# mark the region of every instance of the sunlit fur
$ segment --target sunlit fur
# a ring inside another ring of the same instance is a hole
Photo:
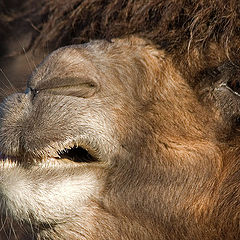
[[[0,106],[0,150],[1,154],[0,175],[0,239],[99,239],[188,240],[239,239],[240,206],[239,169],[239,131],[240,127],[239,82],[240,71],[239,64],[239,3],[235,0],[217,0],[179,1],[169,0],[147,1],[134,1],[72,0],[42,1],[28,0],[23,3],[3,0],[0,4],[1,8],[0,29],[1,37],[0,66],[3,70],[0,81],[4,86],[1,95],[7,95],[6,87],[9,83],[27,88],[26,93],[17,93],[6,98]],[[98,161],[88,163],[74,162],[70,159],[60,159],[58,153],[74,146],[81,146],[94,156]],[[107,39],[61,48],[49,55],[37,69],[26,86],[27,75],[34,66],[31,61],[38,62],[38,54],[44,54],[64,45],[84,43],[94,39]],[[16,50],[34,50],[35,56],[30,51],[22,55],[16,55]],[[33,67],[28,68],[29,57]],[[10,86],[11,92],[16,91]]]
[[[231,239],[238,238],[238,205],[228,198],[228,194],[232,194],[232,185],[238,184],[234,177],[237,172],[236,155],[228,150],[215,136],[216,127],[222,124],[222,117],[201,105],[193,91],[173,66],[171,59],[149,42],[135,37],[107,41],[94,41],[84,45],[75,45],[60,49],[53,53],[38,67],[28,84],[30,90],[25,93],[11,95],[1,105],[0,149],[4,156],[1,165],[1,180],[0,184],[1,214],[4,222],[1,235],[21,238],[54,239],[222,239],[226,236]],[[100,160],[96,163],[72,163],[68,160],[56,158],[58,151],[76,145],[83,146]],[[75,87],[69,92],[70,85]],[[91,90],[91,95],[85,94]]]

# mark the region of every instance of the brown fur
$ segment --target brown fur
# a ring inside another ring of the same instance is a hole
[[[217,66],[226,59],[230,59],[234,64],[239,65],[238,54],[239,56],[239,4],[237,0],[215,0],[211,1],[205,0],[192,1],[182,0],[178,1],[168,0],[148,1],[142,0],[137,2],[117,0],[111,1],[87,1],[71,0],[66,4],[66,0],[50,1],[43,0],[39,1],[29,0],[19,6],[18,1],[3,1],[2,5],[4,10],[0,22],[2,33],[8,33],[2,40],[2,46],[6,46],[4,49],[9,45],[9,37],[13,34],[15,43],[21,51],[18,42],[22,35],[31,34],[32,38],[31,44],[29,41],[21,43],[25,48],[37,49],[41,52],[49,52],[67,44],[83,43],[93,39],[110,39],[114,37],[119,37],[131,34],[135,34],[151,40],[161,48],[165,50],[173,56],[174,61],[180,72],[194,84],[196,80],[196,76],[198,72],[209,66]],[[7,66],[15,64],[11,59],[8,65],[3,64],[2,67],[6,72],[8,70]],[[12,49],[17,49],[11,45],[5,54],[12,54]],[[14,81],[15,76],[11,76],[12,71],[8,73],[10,80]],[[21,82],[25,80],[20,75]],[[31,59],[35,57],[27,56]],[[35,62],[40,62],[36,58]],[[28,68],[25,72],[30,72]]]
[[[0,149],[4,155],[1,168],[0,189],[1,216],[6,222],[0,235],[3,239],[9,234],[14,239],[13,229],[20,239],[34,238],[39,239],[161,239],[165,240],[180,239],[240,239],[239,137],[239,119],[240,115],[239,100],[239,2],[235,0],[193,1],[175,1],[171,0],[151,1],[77,1],[41,1],[42,7],[35,6],[33,1],[29,0],[21,11],[14,15],[5,10],[4,16],[11,16],[8,20],[8,27],[14,31],[17,21],[29,21],[34,28],[25,27],[19,34],[30,33],[33,39],[24,44],[37,52],[53,50],[67,44],[87,42],[91,39],[105,39],[109,41],[92,42],[88,45],[72,46],[59,50],[48,57],[33,75],[28,85],[29,93],[10,96],[1,106]],[[89,151],[97,155],[103,164],[93,163],[75,164],[71,162],[68,170],[61,165],[63,160],[53,161],[57,151],[67,147],[65,139],[73,139],[90,129],[89,136],[97,141],[100,152],[96,153],[92,146],[87,146]],[[45,193],[41,184],[47,182],[47,192],[53,192],[55,183],[61,189],[61,181],[71,178],[81,181],[90,176],[93,183],[93,193],[87,193],[88,202],[80,202],[81,194],[75,199],[76,188],[69,196],[64,195],[56,200],[56,206],[61,203],[65,210],[51,212],[52,195],[39,195],[25,186],[30,186]],[[80,75],[80,81],[85,80],[78,91],[57,86],[68,78],[73,85]],[[55,165],[55,169],[33,168],[34,164],[50,159]],[[25,187],[23,196],[10,187],[19,182]],[[9,170],[7,158],[14,162],[19,162],[19,166]],[[28,203],[29,196],[38,202],[40,210]],[[11,198],[11,190],[21,200]],[[3,42],[7,46],[9,36],[5,35]],[[112,37],[126,37],[111,42]],[[11,200],[20,208],[12,207]],[[7,19],[2,19],[0,23],[5,24]],[[33,211],[25,211],[23,206]],[[25,206],[19,203],[24,199]],[[77,204],[72,204],[72,197]],[[136,36],[128,38],[131,33]]]
[[[226,1],[220,0],[209,1],[205,0],[191,1],[182,0],[178,1],[168,0],[148,1],[142,0],[137,2],[129,1],[84,1],[72,0],[67,3],[63,0],[60,0],[51,2],[42,0],[42,8],[39,8],[34,1],[28,1],[25,7],[22,15],[13,18],[13,22],[22,18],[30,18],[31,24],[39,30],[34,32],[33,41],[34,48],[41,46],[46,47],[46,43],[50,49],[55,49],[63,45],[71,43],[80,43],[87,42],[91,39],[109,39],[131,34],[139,34],[153,41],[162,48],[175,55],[184,55],[187,51],[196,49],[203,51],[204,55],[210,56],[209,48],[213,43],[218,45],[218,47],[226,50],[225,54],[231,56],[231,54],[235,55],[235,47],[239,40],[239,3],[235,0]]]

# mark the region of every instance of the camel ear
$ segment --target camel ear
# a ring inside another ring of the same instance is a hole
[[[195,88],[200,97],[200,100],[203,100],[206,104],[213,103],[214,108],[219,112],[223,120],[225,125],[227,124],[233,128],[239,126],[240,114],[240,68],[235,64],[229,61],[225,61],[218,66],[206,69],[199,74],[198,77],[201,81]]]

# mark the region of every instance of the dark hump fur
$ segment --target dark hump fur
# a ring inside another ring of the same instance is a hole
[[[12,11],[6,11],[8,15],[8,23],[19,23],[20,19],[32,26],[32,40],[29,47],[35,49],[40,47],[47,48],[51,51],[64,45],[87,42],[93,39],[108,39],[125,36],[131,34],[137,34],[151,40],[157,45],[172,55],[177,59],[180,70],[184,69],[188,69],[188,75],[194,76],[195,73],[210,65],[218,65],[227,58],[231,58],[238,65],[239,58],[240,28],[240,0],[156,0],[154,1],[142,0],[135,1],[131,0],[58,0],[53,1],[43,0],[37,2],[34,0],[27,0],[24,4]],[[16,6],[16,0],[12,0],[10,5]],[[198,58],[194,51],[198,51]],[[4,25],[4,20],[2,20],[1,25]],[[217,57],[215,53],[216,49],[218,52]],[[6,6],[8,1],[4,0]],[[188,59],[191,54],[194,56]],[[215,47],[212,48],[213,43]]]
[[[139,34],[145,36],[169,51],[184,47],[186,41],[191,41],[191,45],[200,47],[210,41],[214,41],[229,48],[229,41],[240,36],[240,2],[237,0],[159,0],[152,1],[142,0],[135,1],[127,0],[71,0],[41,1],[41,7],[33,8],[37,5],[35,0],[28,0],[22,15],[40,31],[36,31],[34,39],[34,46],[43,45],[47,43],[56,47],[56,48],[66,43],[82,42],[86,42],[90,39],[103,38],[111,38],[131,34]],[[20,17],[19,14],[15,15],[16,19]]]

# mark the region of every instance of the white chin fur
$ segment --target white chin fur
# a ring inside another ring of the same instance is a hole
[[[98,196],[100,188],[99,178],[96,173],[96,169],[78,167],[62,166],[56,168],[45,165],[31,167],[30,169],[26,169],[13,162],[7,161],[0,161],[0,202],[1,210],[0,214],[12,216],[12,219],[28,221],[30,218],[35,221],[43,223],[53,223],[65,221],[76,212],[81,213],[81,209],[84,210],[90,200]]]

